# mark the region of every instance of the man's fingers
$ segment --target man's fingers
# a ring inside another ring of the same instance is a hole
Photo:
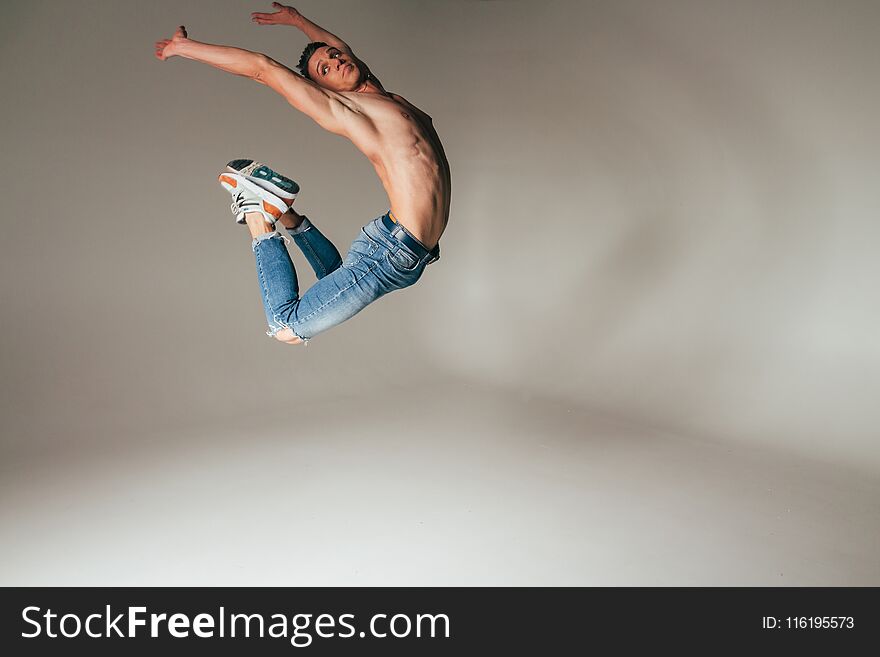
[[[155,54],[157,58],[163,61],[167,58],[164,53],[165,49],[172,41],[168,39],[163,39],[155,43]]]

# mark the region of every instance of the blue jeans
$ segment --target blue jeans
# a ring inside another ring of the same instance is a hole
[[[385,294],[411,286],[418,281],[427,265],[439,259],[439,245],[430,251],[410,234],[403,226],[392,222],[389,212],[361,227],[344,260],[334,245],[306,217],[300,231],[293,234],[293,240],[302,251],[319,280],[300,297],[296,271],[286,247],[286,239],[277,231],[261,235],[252,241],[263,304],[269,328],[266,335],[273,336],[280,330],[288,328],[305,343],[319,333],[342,323]]]

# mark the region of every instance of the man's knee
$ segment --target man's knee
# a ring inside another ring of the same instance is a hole
[[[293,333],[292,329],[286,328],[275,333],[274,337],[281,342],[288,344],[300,344],[304,341]]]

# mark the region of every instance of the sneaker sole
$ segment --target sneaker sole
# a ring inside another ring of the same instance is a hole
[[[273,222],[278,221],[281,217],[289,208],[285,200],[277,197],[269,191],[250,181],[240,174],[234,173],[221,173],[218,177],[219,182],[227,191],[231,192],[240,188],[245,188],[260,198],[262,210],[273,218]],[[242,224],[246,222],[243,216],[241,219],[237,219],[236,222]]]
[[[291,204],[300,190],[299,185],[294,181],[284,176],[262,163],[249,159],[236,159],[226,164],[229,172],[241,175],[287,202]]]

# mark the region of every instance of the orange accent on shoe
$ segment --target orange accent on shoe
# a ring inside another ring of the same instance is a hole
[[[277,208],[270,204],[266,201],[263,201],[263,209],[270,214],[276,218],[277,221],[282,216],[282,212]]]
[[[237,188],[237,180],[231,177],[221,174],[219,177],[220,182],[228,183],[232,188]]]

